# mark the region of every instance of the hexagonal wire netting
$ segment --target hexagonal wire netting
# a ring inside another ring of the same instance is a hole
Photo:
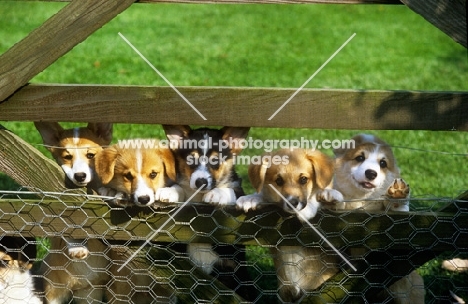
[[[1,196],[2,206],[0,213],[0,249],[4,257],[1,274],[0,294],[5,303],[15,303],[13,298],[6,300],[6,296],[19,297],[18,303],[34,303],[25,292],[11,293],[12,288],[19,290],[37,282],[36,294],[38,298],[59,299],[59,303],[94,303],[98,301],[109,303],[262,303],[278,302],[329,303],[369,302],[390,303],[394,298],[403,303],[416,296],[428,303],[455,302],[468,297],[466,265],[462,260],[442,265],[444,260],[467,256],[466,201],[453,201],[442,199],[412,200],[413,207],[410,213],[369,213],[363,210],[339,211],[322,210],[310,223],[322,234],[322,238],[306,224],[300,222],[295,215],[288,214],[273,206],[245,214],[233,207],[219,208],[202,204],[171,205],[160,208],[112,208],[98,198],[81,193],[49,193],[24,189],[19,192],[4,192]],[[10,279],[26,273],[31,275],[20,282]],[[17,265],[10,260],[20,261]]]

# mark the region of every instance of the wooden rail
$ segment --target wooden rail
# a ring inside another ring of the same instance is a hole
[[[297,89],[214,87],[181,87],[177,89],[208,119],[204,120],[169,87],[76,85],[30,85],[22,88],[0,106],[0,121],[68,121],[130,123],[163,124],[178,124],[182,121],[186,124],[219,126],[220,125],[262,127],[317,128],[342,129],[379,129],[468,130],[468,93],[462,92],[373,91],[355,90],[325,90],[303,89],[273,119],[267,120]],[[83,106],[90,110],[83,111]]]
[[[42,200],[26,199],[2,199],[2,207],[0,211],[0,225],[7,234],[37,237],[66,236],[79,239],[94,238],[105,238],[109,240],[118,240],[145,241],[168,220],[173,220],[152,240],[160,242],[203,242],[216,244],[221,243],[268,246],[274,245],[301,246],[319,245],[323,240],[310,228],[300,222],[295,215],[288,214],[273,206],[264,207],[261,211],[252,211],[246,214],[233,207],[218,208],[204,204],[189,204],[173,218],[172,214],[181,206],[177,204],[159,209],[134,207],[130,208],[111,208],[101,201],[67,202],[67,195],[63,194],[61,198],[46,197]],[[461,229],[468,221],[468,213],[445,212],[373,213],[358,211],[335,212],[323,210],[311,221],[336,248],[360,247],[365,246],[371,250],[415,250],[429,249],[434,253],[454,250],[468,247],[467,233]]]

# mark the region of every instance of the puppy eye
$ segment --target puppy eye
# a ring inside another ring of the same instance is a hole
[[[65,155],[63,158],[66,160],[72,160],[73,159],[73,155],[69,154]]]
[[[299,183],[303,185],[306,184],[307,184],[308,180],[309,179],[305,176],[301,176],[299,179]]]
[[[218,170],[220,166],[220,162],[218,158],[211,158],[210,160],[210,164],[211,168],[215,169],[213,170]]]
[[[128,181],[132,181],[133,179],[133,177],[131,173],[129,172],[125,174],[124,173],[124,178],[128,180]]]
[[[278,177],[275,181],[278,186],[283,186],[284,184],[284,180],[280,177]]]
[[[358,156],[354,159],[358,162],[364,162],[365,160],[365,159],[364,155],[360,155]]]
[[[379,164],[381,168],[386,168],[387,166],[387,162],[384,160],[380,160],[380,163]]]
[[[95,154],[93,153],[87,153],[86,156],[88,159],[93,159],[95,156]]]
[[[156,172],[151,172],[149,175],[150,179],[152,179],[156,178],[157,174]]]

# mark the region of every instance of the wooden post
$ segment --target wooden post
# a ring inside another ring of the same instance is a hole
[[[121,0],[117,1],[97,0],[73,0],[72,2],[50,18],[41,26],[32,32],[25,38],[11,48],[0,57],[0,103],[6,99],[19,88],[24,85],[31,79],[69,51],[80,42],[84,41],[87,37],[130,6],[136,0]]]

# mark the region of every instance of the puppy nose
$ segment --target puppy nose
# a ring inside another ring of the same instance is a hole
[[[195,181],[195,185],[198,189],[199,188],[203,185],[205,185],[205,189],[208,185],[208,180],[205,178],[200,178]]]
[[[150,201],[150,197],[147,195],[143,195],[145,196],[139,196],[138,198],[138,202],[142,205],[147,205]]]
[[[365,171],[365,175],[367,179],[372,180],[374,180],[377,176],[377,172],[373,170],[369,169]]]
[[[296,208],[297,208],[299,204],[299,200],[296,198],[292,198],[288,200],[293,207]]]
[[[79,182],[84,182],[87,176],[86,173],[82,172],[79,172],[74,174],[74,179]]]

